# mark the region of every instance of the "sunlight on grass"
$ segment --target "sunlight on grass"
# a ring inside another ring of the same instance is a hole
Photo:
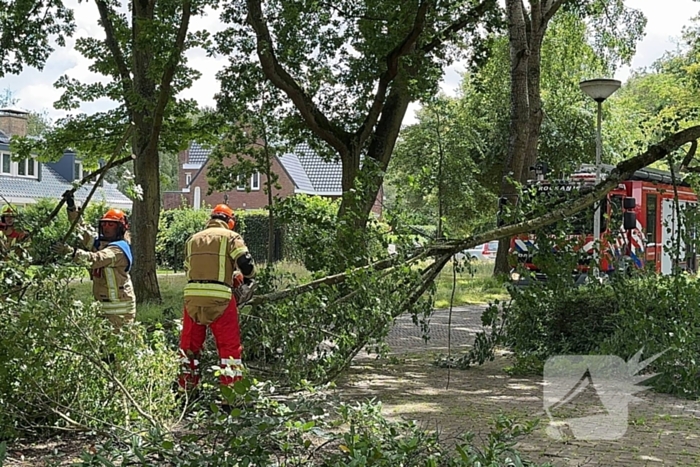
[[[458,272],[456,276],[454,306],[473,304],[484,304],[496,299],[503,300],[508,298],[508,294],[503,283],[492,276],[493,268],[493,263],[473,261],[471,271]],[[437,280],[437,288],[435,308],[449,308],[453,286],[453,272],[452,261],[443,268]]]

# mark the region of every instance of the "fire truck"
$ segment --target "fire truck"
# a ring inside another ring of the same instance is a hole
[[[688,184],[676,177],[675,189],[671,173],[646,167],[635,172],[633,176],[610,191],[600,203],[600,239],[594,239],[593,230],[595,208],[591,206],[567,220],[572,230],[567,238],[576,240],[579,259],[576,271],[572,271],[577,284],[584,283],[592,266],[598,264],[598,271],[609,275],[615,272],[617,266],[624,264],[619,259],[628,259],[625,263],[637,268],[647,268],[662,274],[670,274],[675,267],[696,273],[698,265],[697,252],[692,241],[686,240],[695,237],[694,228],[683,224],[685,214],[697,207],[698,197]],[[537,179],[528,182],[529,191],[538,198],[571,192],[591,190],[595,186],[596,170],[594,165],[583,164],[577,172],[563,180],[546,180],[546,165],[541,165],[531,168],[537,175]],[[518,285],[526,285],[533,279],[547,279],[537,265],[536,255],[539,251],[535,234],[519,234],[510,241],[509,259],[512,267],[511,279]],[[604,164],[601,168],[601,181],[615,167]],[[675,244],[678,248],[678,255],[672,250]],[[684,234],[679,236],[679,229],[683,229]]]

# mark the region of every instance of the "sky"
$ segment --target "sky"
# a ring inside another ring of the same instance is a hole
[[[27,68],[20,75],[10,75],[0,79],[0,93],[9,88],[19,100],[17,106],[30,111],[45,112],[53,119],[65,116],[67,112],[54,109],[53,104],[60,96],[61,90],[53,88],[53,83],[64,74],[84,82],[96,82],[101,77],[89,71],[90,62],[73,49],[77,37],[103,37],[103,33],[97,22],[98,14],[95,6],[91,2],[78,4],[78,0],[67,0],[66,4],[75,9],[77,31],[73,38],[69,39],[65,47],[56,49],[42,71]],[[683,27],[690,24],[690,20],[700,12],[700,4],[691,0],[626,0],[627,6],[642,10],[648,20],[645,37],[639,44],[631,65],[623,67],[616,72],[615,78],[624,82],[629,76],[631,70],[649,66],[667,51],[676,49]],[[224,57],[207,57],[203,50],[188,51],[188,63],[202,72],[202,77],[189,89],[183,92],[180,96],[197,100],[200,106],[215,106],[214,95],[220,89],[215,74],[227,63]],[[464,68],[457,64],[447,69],[442,84],[442,90],[449,95],[454,94],[458,88]],[[214,33],[221,28],[216,12],[209,12],[208,16],[193,18],[192,30],[204,28]],[[84,104],[77,112],[93,113],[111,108],[115,105],[105,98],[95,102]],[[419,105],[411,104],[404,123],[409,124],[415,121],[414,113]]]

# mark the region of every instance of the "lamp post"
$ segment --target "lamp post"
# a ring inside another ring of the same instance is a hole
[[[596,185],[600,183],[601,173],[602,139],[602,134],[601,130],[602,124],[602,103],[621,86],[621,82],[613,79],[593,79],[579,82],[581,90],[590,97],[597,102],[597,124],[596,147],[596,176],[595,181]],[[600,241],[601,220],[600,205],[597,201],[594,216],[594,242]],[[595,253],[596,261],[599,256]]]

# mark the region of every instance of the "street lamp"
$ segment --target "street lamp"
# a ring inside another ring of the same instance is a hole
[[[600,183],[601,173],[602,137],[601,133],[602,121],[602,103],[621,86],[621,82],[613,79],[593,79],[579,82],[581,90],[590,97],[597,102],[597,126],[596,149],[596,176],[595,181],[596,185]],[[600,215],[600,202],[597,202],[594,217],[594,241],[600,241],[600,232],[601,228]],[[596,254],[596,260],[598,255]]]

